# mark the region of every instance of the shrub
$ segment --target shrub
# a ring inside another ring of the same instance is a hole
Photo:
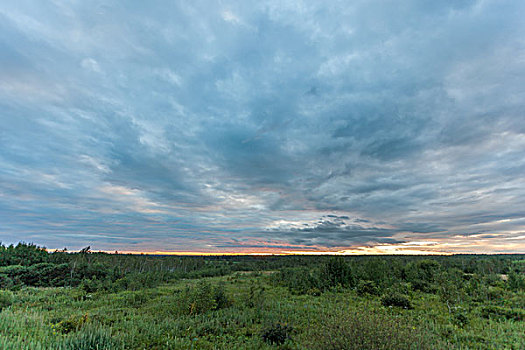
[[[392,266],[389,266],[386,260],[381,258],[375,257],[371,257],[364,262],[358,265],[360,280],[369,281],[373,281],[377,285],[381,285],[390,284],[395,277],[392,270]]]
[[[412,308],[410,301],[408,297],[408,296],[395,292],[391,292],[386,294],[381,298],[381,304],[386,307],[394,306],[403,308],[408,309]]]
[[[319,275],[306,268],[285,268],[278,273],[273,275],[272,279],[282,285],[286,286],[291,293],[296,295],[311,294],[311,292],[316,293],[316,291],[320,291],[321,285]]]
[[[18,265],[9,265],[11,266],[6,266],[0,267],[0,274],[4,274],[10,277],[10,278],[14,278],[18,276],[22,275],[26,272],[28,268],[26,266]]]
[[[45,287],[50,286],[63,286],[69,275],[69,268],[67,264],[62,264],[58,265],[50,263],[39,263],[31,266],[14,265],[2,267],[0,269],[0,274],[6,275],[8,277],[12,280],[14,284],[24,284],[30,286],[41,286]]]
[[[66,334],[77,331],[88,321],[88,316],[89,315],[85,314],[84,315],[71,317],[69,319],[63,320],[56,324],[54,327],[57,331],[63,334]]]
[[[414,290],[419,290],[424,292],[433,293],[436,291],[435,281],[441,266],[437,261],[430,259],[424,259],[419,261],[412,263],[407,264],[404,270],[405,279],[410,282]]]
[[[190,291],[187,295],[189,299],[190,303],[190,314],[197,314],[206,312],[215,309],[216,304],[213,298],[213,293],[211,285],[208,283],[200,283],[199,285]]]
[[[513,271],[508,275],[508,279],[507,284],[509,289],[515,291],[524,290],[525,288],[525,276],[519,274],[514,271]]]
[[[375,283],[375,282],[367,280],[360,280],[358,283],[357,287],[357,291],[358,295],[364,296],[365,295],[379,295],[379,289]]]
[[[272,344],[280,345],[290,339],[291,341],[291,335],[293,331],[293,327],[289,325],[280,323],[274,323],[264,329],[261,335],[262,339],[266,342]]]
[[[130,290],[135,291],[140,290],[146,288],[154,288],[158,286],[162,281],[162,277],[160,274],[152,273],[130,273],[125,276],[121,278],[116,280],[114,288],[121,290]]]
[[[494,287],[503,288],[505,287],[505,282],[502,280],[500,275],[492,273],[483,277],[485,283],[490,286]]]
[[[486,295],[488,300],[493,301],[499,301],[503,300],[505,295],[505,291],[503,288],[499,287],[489,287]]]
[[[227,296],[225,290],[224,285],[218,284],[220,285],[213,287],[209,282],[200,282],[196,287],[188,287],[180,296],[180,304],[183,305],[182,313],[199,314],[227,307],[231,305],[231,302]]]
[[[227,297],[224,283],[219,283],[218,285],[214,287],[213,292],[213,298],[215,301],[215,309],[220,309],[228,307],[232,304],[229,298]]]
[[[12,305],[14,301],[14,294],[10,291],[4,290],[0,290],[0,311],[2,311],[2,309],[6,308]]]
[[[467,314],[464,312],[456,309],[453,314],[453,323],[458,326],[462,328],[468,324],[469,322],[469,320]]]
[[[349,286],[354,286],[355,279],[351,268],[349,264],[347,264],[343,257],[333,257],[322,267],[321,271],[321,275],[322,287],[330,288],[335,286],[340,285],[344,287]]]
[[[252,283],[250,286],[249,291],[245,296],[245,298],[244,303],[246,307],[251,308],[256,308],[254,307],[260,308],[264,305],[265,301],[265,288],[258,284]]]
[[[445,348],[436,337],[426,330],[415,327],[406,320],[389,316],[382,313],[376,313],[371,310],[345,310],[340,308],[336,310],[324,310],[320,317],[320,323],[312,328],[308,338],[310,342],[308,349],[330,350],[392,349],[400,350],[411,349],[436,349]]]
[[[307,294],[313,296],[320,296],[322,293],[320,289],[316,287],[308,289]]]
[[[503,319],[519,321],[525,321],[525,310],[521,309],[513,308],[508,308],[497,306],[486,306],[481,309],[481,316],[485,318],[492,319]]]
[[[28,243],[20,242],[15,246],[11,245],[7,247],[0,244],[0,265],[6,266],[7,265],[23,265],[27,266],[47,261],[49,257],[49,255],[45,249],[45,248],[37,246],[32,243]]]
[[[12,288],[14,284],[12,279],[7,275],[5,274],[0,274],[0,289],[8,289]]]
[[[94,279],[83,279],[79,287],[79,288],[86,293],[94,293],[104,288],[103,287],[102,281],[101,281],[96,278],[92,278]]]

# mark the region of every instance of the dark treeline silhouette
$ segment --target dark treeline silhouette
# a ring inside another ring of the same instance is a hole
[[[89,246],[77,252],[69,252],[65,249],[51,252],[34,244],[19,243],[7,246],[0,244],[0,288],[15,288],[19,286],[81,286],[90,291],[101,289],[111,290],[136,289],[154,286],[174,279],[224,276],[236,271],[280,271],[272,276],[274,282],[288,287],[291,292],[298,294],[317,294],[334,287],[353,288],[359,291],[380,294],[388,290],[408,288],[430,293],[449,293],[448,289],[454,288],[474,294],[482,290],[488,291],[489,286],[519,290],[525,288],[524,270],[523,255],[465,255],[443,256],[288,256],[183,256],[112,254],[91,251]]]

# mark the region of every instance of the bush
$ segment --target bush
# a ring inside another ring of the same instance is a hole
[[[0,274],[0,289],[8,289],[12,288],[14,284],[12,278],[5,274]]]
[[[95,278],[92,279],[84,279],[80,284],[79,288],[86,293],[94,293],[104,288],[103,282]]]
[[[288,340],[291,339],[291,335],[293,331],[293,327],[289,325],[284,324],[280,323],[274,323],[264,329],[261,335],[262,338],[266,343],[280,345],[284,343]]]
[[[66,334],[77,331],[88,321],[88,315],[86,314],[82,316],[76,316],[68,318],[70,319],[63,320],[56,324],[54,327],[59,333]]]
[[[492,319],[503,320],[503,319],[519,321],[525,321],[525,310],[521,309],[506,308],[498,306],[486,306],[481,309],[481,316],[488,319]]]
[[[464,311],[456,309],[453,314],[453,323],[459,327],[463,328],[464,327],[469,323],[469,320],[467,315]]]
[[[12,305],[14,301],[14,294],[10,291],[4,290],[0,290],[0,311],[4,310],[3,309],[8,307]]]
[[[376,284],[374,285],[383,286],[387,284],[391,284],[395,277],[394,273],[393,268],[385,259],[377,257],[371,257],[364,262],[358,265],[360,280],[368,281],[372,281]]]
[[[379,295],[379,289],[375,283],[375,282],[367,280],[360,280],[358,283],[357,287],[357,291],[358,295],[362,296],[367,295]]]
[[[280,284],[286,286],[291,293],[296,295],[300,295],[318,293],[320,294],[321,283],[318,274],[306,268],[285,268],[273,276],[273,280],[278,282]]]
[[[440,270],[441,266],[437,261],[430,259],[424,259],[416,262],[407,264],[404,270],[405,279],[410,282],[414,290],[419,290],[424,292],[433,293],[437,290],[435,284],[437,276]]]
[[[196,314],[201,314],[210,311],[216,310],[230,306],[231,302],[227,296],[225,290],[224,285],[220,284],[214,287],[209,282],[200,282],[197,286],[187,288],[180,295],[179,305],[182,307],[182,313],[191,315]]]
[[[115,284],[114,288],[121,290],[130,290],[135,291],[140,290],[146,288],[154,288],[158,286],[162,281],[162,275],[155,273],[130,273],[125,276],[117,280]]]
[[[260,309],[264,304],[265,302],[265,289],[261,285],[257,285],[253,283],[250,286],[248,294],[245,295],[245,301],[244,303],[246,307],[251,308],[255,308],[255,307]]]
[[[384,295],[381,299],[381,304],[386,307],[394,306],[397,307],[401,307],[407,309],[413,308],[412,307],[410,301],[408,297],[408,296],[396,292],[392,292]]]
[[[319,296],[323,293],[322,292],[319,288],[315,287],[310,289],[305,293],[312,296]]]
[[[505,286],[505,282],[504,282],[499,274],[495,274],[493,273],[483,277],[485,284],[486,284],[493,287],[504,288]]]
[[[216,305],[213,295],[212,286],[208,283],[201,283],[192,289],[188,289],[186,293],[186,297],[189,302],[189,314],[198,314],[206,312],[215,309]]]
[[[224,283],[219,283],[218,285],[213,288],[213,298],[215,301],[215,309],[220,309],[228,307],[231,305],[231,301],[229,299],[226,294],[225,287]]]
[[[49,259],[49,255],[45,249],[45,248],[37,246],[33,243],[29,243],[20,242],[15,246],[11,245],[6,247],[0,244],[0,266],[15,265],[23,265],[27,266],[47,261]]]
[[[399,350],[410,349],[439,349],[444,348],[436,337],[426,330],[417,328],[404,319],[394,318],[381,313],[376,313],[371,310],[350,310],[338,309],[336,310],[325,310],[320,316],[320,323],[312,328],[308,338],[311,343],[308,348],[321,350],[394,349]]]
[[[509,289],[515,291],[524,290],[525,288],[525,276],[521,275],[518,273],[514,271],[513,271],[508,275],[508,279],[507,284]]]
[[[501,301],[504,299],[505,295],[505,291],[503,288],[499,287],[489,287],[486,295],[488,300],[493,301]]]
[[[11,278],[24,274],[27,270],[28,269],[26,266],[18,265],[10,265],[8,266],[4,266],[0,267],[0,274],[4,274]]]
[[[51,286],[63,286],[69,277],[69,268],[67,264],[60,264],[60,265],[49,263],[39,263],[34,265],[28,266],[14,265],[2,267],[0,269],[0,274],[6,275],[8,277],[12,280],[14,284],[22,284],[30,286],[40,286],[44,287]]]
[[[345,287],[350,286],[354,286],[355,279],[351,268],[349,264],[345,261],[343,257],[332,257],[322,268],[320,274],[321,279],[322,283],[322,287],[328,288],[337,286],[338,285]]]

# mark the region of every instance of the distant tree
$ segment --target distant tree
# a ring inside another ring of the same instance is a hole
[[[352,286],[356,283],[351,268],[344,259],[343,257],[333,257],[322,267],[321,272],[321,278],[324,282],[325,286],[329,287],[333,287],[338,285],[345,286]]]
[[[436,288],[435,284],[436,278],[442,266],[437,261],[430,259],[424,259],[406,265],[405,271],[404,275],[407,282],[410,282],[415,290],[420,290],[424,292],[435,292]]]
[[[17,265],[29,266],[33,264],[40,263],[48,261],[49,255],[44,247],[39,247],[32,243],[28,244],[29,243],[20,242],[15,246],[11,244],[7,247],[0,245],[0,266]]]
[[[508,276],[507,284],[508,284],[509,289],[513,290],[514,291],[524,290],[525,288],[525,277],[515,271],[511,271]]]
[[[464,282],[462,278],[463,272],[458,269],[454,268],[447,271],[441,272],[437,277],[438,293],[442,302],[444,302],[447,306],[449,313],[453,313],[453,306],[460,303],[463,299],[465,295],[465,292],[463,288]]]

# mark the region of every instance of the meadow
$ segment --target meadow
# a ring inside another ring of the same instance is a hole
[[[190,257],[111,254],[90,252],[89,247],[76,254],[65,251],[49,252],[33,244],[21,243],[15,246],[0,246],[0,349],[342,349],[525,349],[525,255],[390,256],[228,256]]]

